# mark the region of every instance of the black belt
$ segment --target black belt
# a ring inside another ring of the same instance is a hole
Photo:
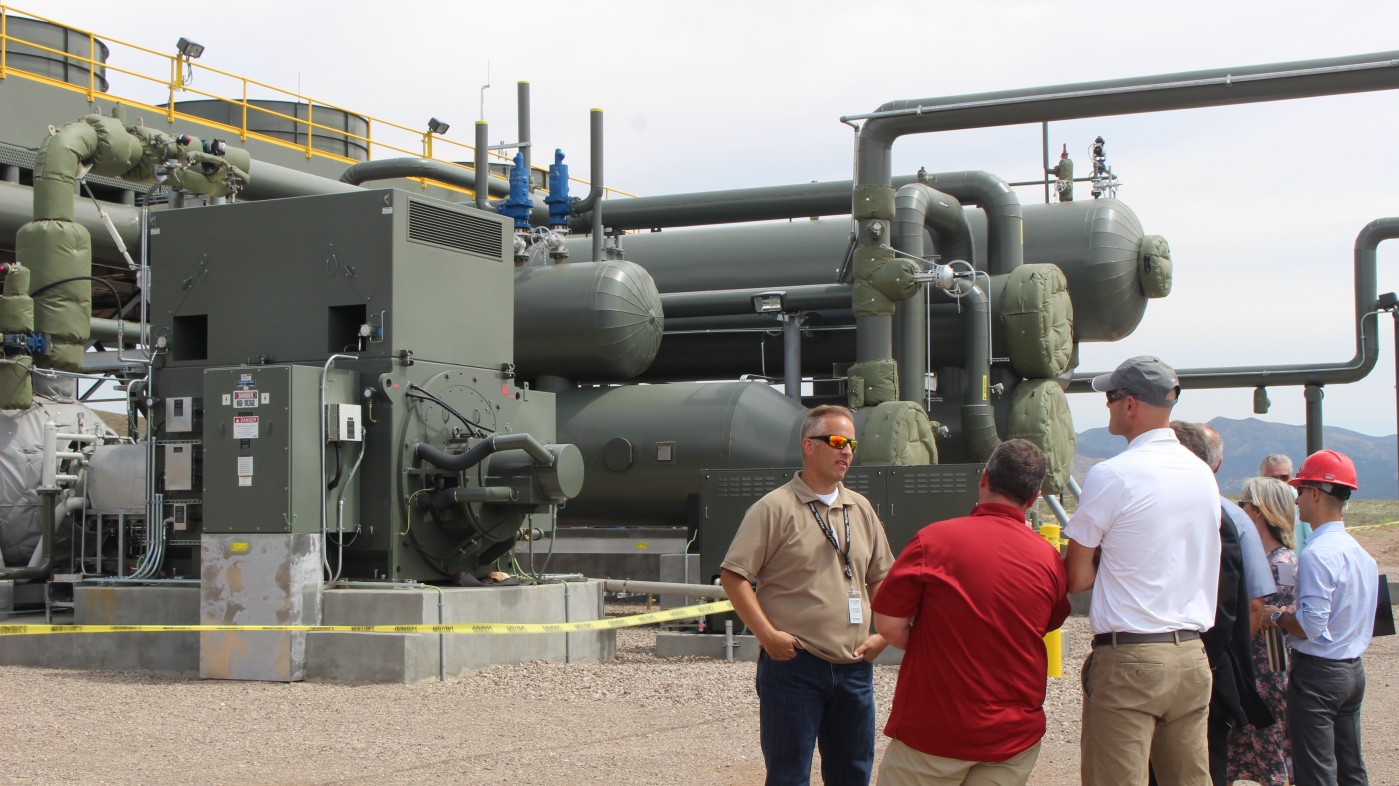
[[[1290,653],[1294,658],[1298,658],[1326,663],[1353,664],[1360,661],[1360,657],[1343,659],[1335,658],[1327,658],[1310,654],[1293,649]]]
[[[1096,634],[1091,641],[1093,646],[1159,643],[1177,643],[1199,639],[1201,632],[1194,630],[1179,630],[1179,631],[1156,633],[1142,633],[1120,632]]]

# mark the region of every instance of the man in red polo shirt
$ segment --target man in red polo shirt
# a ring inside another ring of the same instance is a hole
[[[897,559],[873,603],[876,628],[892,646],[906,649],[885,734],[892,738],[879,771],[880,786],[903,786],[907,784],[1026,783],[1035,763],[1046,724],[1043,709],[1046,687],[1047,655],[1042,637],[1062,624],[1070,612],[1065,565],[1055,549],[1027,525],[1025,511],[1036,501],[1045,476],[1045,456],[1033,443],[1016,438],[999,445],[989,459],[979,484],[979,503],[969,516],[930,524],[913,537]]]

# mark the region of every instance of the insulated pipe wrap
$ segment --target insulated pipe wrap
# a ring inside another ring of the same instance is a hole
[[[860,436],[860,450],[856,458],[858,463],[873,465],[931,465],[939,462],[931,423],[919,404],[909,401],[890,401],[856,412],[857,431]]]
[[[91,155],[93,174],[110,177],[119,177],[127,173],[140,162],[145,152],[141,139],[128,133],[122,122],[115,118],[101,115],[88,115],[82,119],[96,133],[96,148]]]
[[[903,258],[896,258],[893,247],[882,245],[856,248],[854,260],[854,288],[852,299],[855,316],[891,316],[894,312],[894,301],[907,299],[919,291],[919,285],[914,278],[920,267],[916,261]]]
[[[89,337],[92,289],[89,281],[91,253],[90,236],[85,228],[69,221],[37,220],[23,226],[17,236],[17,257],[33,270],[32,291],[44,290],[34,300],[34,331],[49,335],[53,342],[53,354],[40,359],[39,366],[74,371],[82,370],[82,357]],[[49,287],[52,282],[70,278],[81,279]]]
[[[878,359],[853,364],[848,370],[847,391],[849,408],[856,409],[873,406],[898,400],[898,381],[897,366],[892,359]]]
[[[10,267],[5,276],[4,285],[4,294],[0,298],[0,332],[9,333],[20,333],[33,331],[34,313],[33,302],[29,295],[31,276],[31,270],[27,267],[15,265]]]
[[[73,217],[73,192],[76,175],[84,161],[89,161],[98,148],[97,130],[84,122],[66,124],[40,146],[35,159],[34,178],[33,221],[48,220],[71,221]]]
[[[33,331],[34,319],[34,306],[29,294],[31,272],[28,267],[16,265],[10,267],[5,277],[4,295],[0,297],[0,333],[27,333]],[[18,365],[0,364],[0,410],[26,409],[32,404],[33,382],[29,369],[33,366],[33,358],[24,354],[8,359]]]
[[[1017,373],[1025,378],[1055,378],[1068,369],[1073,352],[1073,309],[1066,278],[1057,266],[1046,264],[1022,265],[1009,275],[1004,287],[1000,310],[1006,350]]]
[[[895,189],[888,185],[859,185],[854,190],[852,208],[853,216],[856,220],[877,219],[892,220],[895,214]]]
[[[1035,443],[1046,454],[1047,474],[1041,490],[1045,495],[1059,494],[1069,483],[1076,446],[1076,437],[1066,394],[1055,380],[1025,380],[1016,386],[1011,396],[1010,408],[1007,420],[1007,439],[1023,438]]]

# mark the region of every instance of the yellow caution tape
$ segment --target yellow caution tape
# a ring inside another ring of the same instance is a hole
[[[1391,521],[1389,522],[1360,526],[1346,526],[1346,531],[1355,531],[1373,529],[1393,526],[1399,523],[1399,521]]]
[[[730,611],[734,608],[730,601],[725,600],[693,606],[664,610],[637,615],[567,623],[470,623],[446,625],[385,625],[363,626],[289,625],[0,625],[0,636],[68,634],[75,633],[173,632],[247,632],[270,631],[315,632],[460,634],[518,634],[563,633],[617,629],[685,619]]]

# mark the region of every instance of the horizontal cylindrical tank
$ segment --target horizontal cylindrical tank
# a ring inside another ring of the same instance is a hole
[[[661,343],[663,320],[660,299],[651,276],[640,266],[627,260],[571,263],[518,269],[515,280],[515,361],[518,375],[531,380],[544,373],[583,381],[629,380],[641,372],[651,363]]]
[[[699,484],[699,470],[714,469],[800,466],[799,434],[805,408],[761,382],[730,382],[713,384],[685,383],[572,389],[557,394],[558,441],[575,445],[582,451],[586,468],[583,491],[559,511],[559,521],[576,524],[686,524]]]
[[[843,263],[848,241],[848,222],[826,220],[682,230],[625,237],[627,257],[648,269],[661,292],[784,286],[830,283]],[[1076,341],[1113,341],[1130,334],[1140,322],[1147,302],[1139,281],[1138,254],[1143,236],[1141,224],[1128,206],[1114,199],[1029,206],[1024,207],[1025,263],[1055,263],[1067,279]],[[656,380],[736,377],[743,374],[783,375],[781,327],[770,315],[741,315],[667,320],[665,341],[653,364],[640,378]],[[854,356],[853,315],[845,309],[809,313],[802,343],[803,374],[829,375],[834,364],[850,362]],[[941,293],[934,293],[930,314],[934,366],[962,364],[964,314]],[[991,278],[993,355],[1003,357],[1006,352],[999,323],[1004,276]],[[967,209],[975,245],[975,265],[985,267],[986,217],[979,209]]]
[[[368,160],[368,118],[331,107],[301,102],[277,100],[248,100],[246,111],[242,105],[226,101],[210,99],[175,102],[175,111],[223,124],[236,129],[246,126],[248,131],[305,147],[308,123],[314,123],[311,136],[314,149],[356,161]]]
[[[82,87],[90,87],[99,92],[108,92],[105,64],[111,50],[104,42],[87,34],[42,20],[26,18],[7,13],[5,17],[6,35],[10,38],[5,44],[5,68],[32,73]],[[58,53],[69,53],[73,58],[66,57]]]
[[[626,257],[647,269],[661,293],[832,283],[845,263],[850,239],[849,221],[828,219],[674,230],[626,236],[623,241]],[[1117,200],[1104,199],[1044,205],[1024,205],[1024,263],[1055,263],[1067,277],[1081,341],[1113,341],[1131,332],[1141,320],[1146,300],[1138,282],[1137,255],[1144,234],[1139,220],[1127,205]],[[974,239],[974,265],[985,270],[986,218],[982,209],[966,208]],[[568,243],[576,255],[586,252],[588,240],[575,238]]]

